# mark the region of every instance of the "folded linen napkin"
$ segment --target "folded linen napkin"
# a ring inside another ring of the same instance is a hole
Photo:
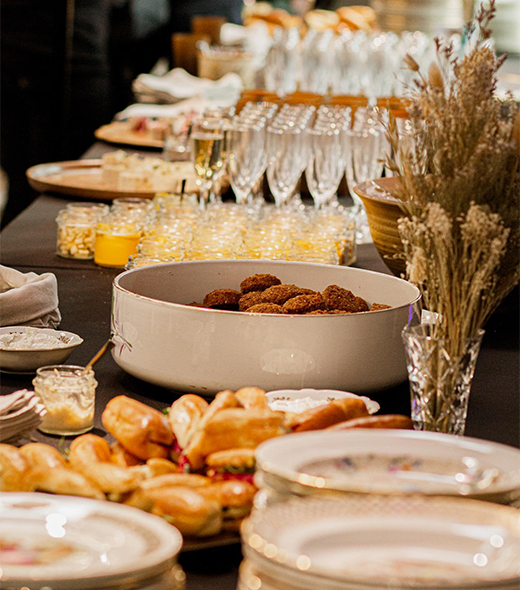
[[[184,99],[197,96],[204,97],[210,100],[214,97],[218,100],[222,99],[237,100],[243,86],[241,78],[236,74],[230,72],[218,80],[212,80],[193,76],[182,68],[175,68],[163,76],[156,76],[149,74],[140,74],[133,83],[133,91],[137,96],[144,95],[149,100],[154,100],[162,104],[169,103],[174,103]]]
[[[23,325],[56,328],[62,319],[58,307],[58,302],[57,280],[55,275],[51,273],[46,273],[39,275],[33,272],[23,273],[9,267],[0,265],[0,326],[10,326]]]
[[[34,392],[26,390],[21,390],[11,394],[0,397],[0,442],[4,442],[18,438],[27,432],[35,428],[41,423],[42,419],[46,412],[45,406],[41,403],[40,399]]]

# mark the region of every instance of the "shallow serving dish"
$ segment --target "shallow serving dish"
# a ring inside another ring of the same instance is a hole
[[[418,290],[407,282],[388,275],[353,268],[295,262],[238,260],[234,261],[202,261],[171,263],[139,268],[122,273],[114,280],[112,308],[113,357],[122,368],[134,376],[161,386],[210,395],[222,389],[236,389],[253,384],[266,390],[312,388],[330,388],[360,393],[385,389],[406,379],[406,364],[400,332],[413,316],[412,305],[420,299]],[[256,273],[269,273],[278,276],[283,282],[318,290],[333,284],[348,288],[371,303],[376,302],[390,304],[392,308],[368,313],[312,316],[253,314],[197,308],[183,305],[195,301],[201,302],[205,294],[220,288],[238,288],[243,279]]]
[[[396,430],[357,430],[353,431],[302,433],[271,440],[260,445],[256,451],[257,472],[255,479],[259,486],[282,496],[342,492],[390,494],[415,494],[470,497],[507,504],[520,498],[520,450],[504,445],[477,439],[436,433]]]
[[[500,590],[517,588],[520,581],[520,520],[516,509],[478,501],[447,498],[366,496],[346,496],[341,498],[300,498],[274,505],[253,514],[242,526],[243,548],[245,556],[254,571],[257,583],[248,584],[247,575],[238,589],[331,590],[384,590],[390,588],[403,588],[421,590],[461,589],[470,590]]]
[[[63,346],[55,347],[33,348],[2,348],[0,343],[0,371],[10,373],[34,373],[39,367],[48,365],[63,364],[67,359],[75,348],[79,346],[84,341],[81,337],[73,333],[65,331],[46,328],[40,328],[17,326],[0,327],[0,336],[7,334],[17,333],[24,334],[30,331],[37,330],[43,334],[53,336],[65,344]]]
[[[33,590],[46,589],[59,590],[105,590],[109,588],[138,588],[145,590],[180,589],[183,585],[184,574],[176,563],[183,539],[177,529],[160,518],[127,506],[83,498],[36,493],[2,493],[0,500],[0,587],[27,587]]]
[[[329,402],[333,400],[354,397],[361,397],[367,407],[369,414],[374,414],[379,411],[381,405],[365,396],[358,396],[350,392],[341,391],[329,389],[324,389],[318,390],[309,388],[307,389],[293,390],[287,389],[272,391],[266,393],[267,402],[270,406],[274,402],[286,403],[290,404],[297,403],[301,400],[304,402],[309,399],[315,402]],[[291,409],[292,412],[302,412],[306,409],[304,403],[299,410]],[[285,409],[282,411],[290,411]]]

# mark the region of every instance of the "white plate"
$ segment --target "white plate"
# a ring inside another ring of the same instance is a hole
[[[285,389],[281,390],[270,391],[265,395],[269,404],[276,401],[292,401],[310,398],[315,401],[324,401],[329,402],[336,399],[355,398],[359,398],[363,400],[370,414],[374,414],[380,409],[380,405],[376,402],[365,396],[359,396],[353,393],[329,389],[307,389],[295,390]],[[295,412],[294,408],[292,411]]]
[[[0,586],[4,587],[3,582],[9,582],[8,586],[38,588],[40,583],[55,590],[73,590],[118,587],[132,580],[137,588],[143,581],[163,574],[172,568],[182,544],[182,537],[178,531],[160,518],[126,506],[80,498],[33,493],[2,493],[0,497]]]
[[[38,367],[64,363],[76,347],[83,343],[83,339],[74,333],[46,328],[40,328],[17,326],[8,326],[0,328],[0,335],[12,333],[25,333],[29,330],[38,330],[45,334],[53,336],[67,344],[59,347],[34,348],[28,349],[0,348],[0,371],[12,373],[34,373]]]
[[[319,489],[368,493],[399,494],[419,493],[433,495],[468,496],[509,503],[520,496],[520,450],[504,445],[481,440],[435,433],[395,430],[360,430],[353,431],[300,433],[267,441],[257,448],[256,455],[259,482],[268,487],[274,483],[275,488],[295,485],[308,493]]]
[[[390,588],[389,581],[392,588],[485,588],[496,590],[520,583],[520,515],[516,509],[481,502],[441,498],[368,496],[353,495],[340,498],[312,498],[291,500],[255,513],[243,527],[244,552],[259,573],[264,572],[274,579],[290,583],[292,587],[302,589]]]

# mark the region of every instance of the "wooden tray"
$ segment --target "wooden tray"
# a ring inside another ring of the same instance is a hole
[[[154,138],[149,131],[133,131],[131,123],[123,121],[119,122],[114,122],[102,126],[93,133],[97,139],[110,143],[160,149],[164,148],[164,140]]]
[[[99,200],[112,200],[116,198],[129,197],[154,198],[156,191],[121,191],[107,188],[102,179],[102,160],[77,160],[36,165],[26,170],[26,176],[31,187],[40,192],[50,192],[69,196]],[[196,192],[197,188],[194,180],[190,179],[186,186],[186,192]]]

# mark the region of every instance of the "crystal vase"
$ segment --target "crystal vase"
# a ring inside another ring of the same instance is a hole
[[[407,326],[403,329],[402,336],[405,348],[411,396],[411,415],[415,429],[463,435],[465,428],[470,390],[484,331],[480,330],[476,337],[464,339],[436,338],[432,334],[432,325],[422,324],[417,326]]]

